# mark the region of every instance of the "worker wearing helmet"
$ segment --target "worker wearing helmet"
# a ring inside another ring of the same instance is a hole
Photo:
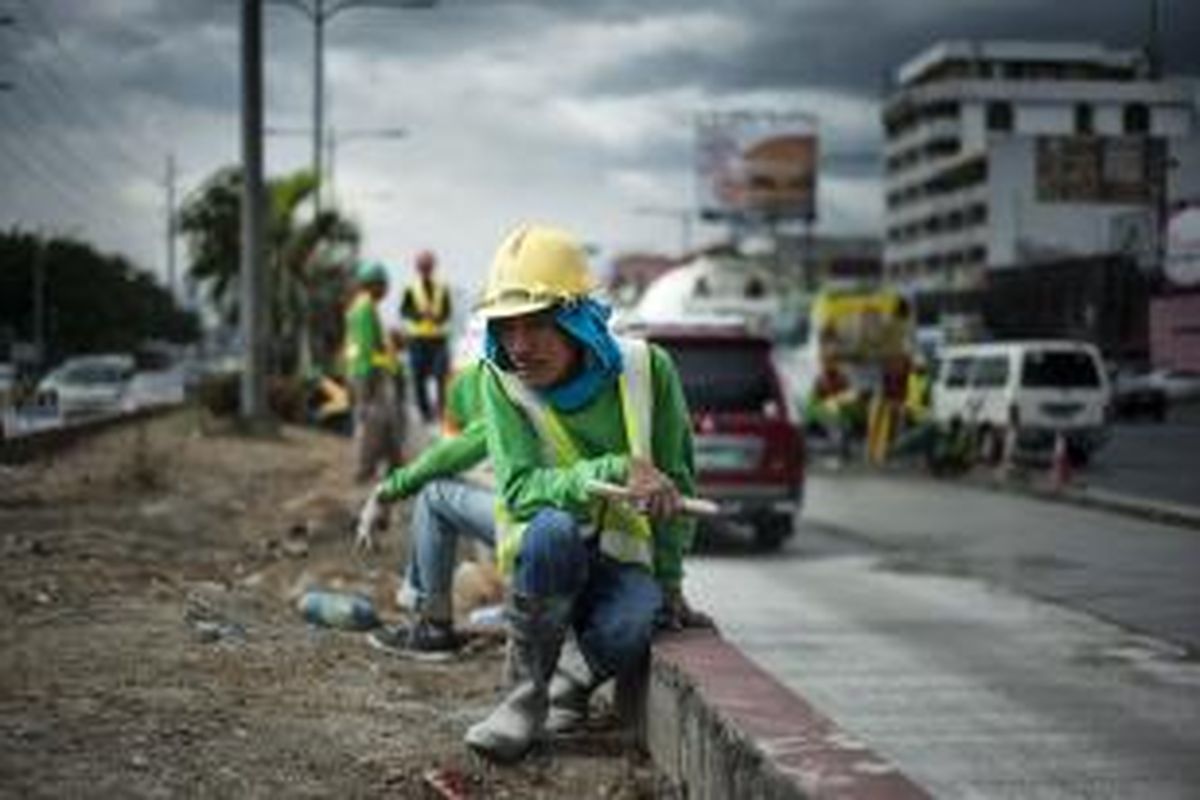
[[[361,484],[374,477],[381,462],[388,469],[401,463],[404,435],[399,407],[398,386],[399,366],[388,335],[379,319],[377,305],[386,293],[388,284],[386,268],[378,262],[362,262],[357,267],[355,277],[359,288],[345,313],[345,370],[353,398],[354,452],[354,479]]]
[[[607,328],[608,308],[587,296],[593,285],[582,246],[566,232],[543,226],[525,224],[504,239],[494,259],[480,312],[488,320],[485,367],[481,388],[488,451],[496,478],[497,562],[507,584],[506,613],[515,686],[495,710],[466,733],[466,744],[479,753],[503,761],[519,759],[548,729],[560,729],[585,716],[592,691],[605,680],[637,668],[645,656],[657,617],[675,626],[693,619],[681,593],[683,553],[693,534],[693,522],[679,515],[682,497],[694,492],[692,440],[689,417],[677,371],[666,352],[642,341],[616,339]],[[573,630],[584,664],[572,674],[556,667],[567,630]],[[594,480],[626,485],[633,502],[598,498],[591,491]]]
[[[447,286],[434,279],[436,257],[429,251],[421,251],[414,260],[418,277],[405,288],[400,308],[400,315],[406,326],[407,344],[416,402],[422,418],[426,423],[433,423],[444,406],[444,384],[448,370],[448,325],[451,313],[451,302]],[[428,384],[431,378],[435,384],[436,409],[430,401]]]

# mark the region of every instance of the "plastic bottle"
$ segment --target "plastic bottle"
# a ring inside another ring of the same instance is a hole
[[[322,590],[311,590],[304,593],[297,603],[297,607],[304,619],[314,625],[351,630],[366,630],[380,626],[380,621],[371,600],[363,595],[355,593],[344,593]]]

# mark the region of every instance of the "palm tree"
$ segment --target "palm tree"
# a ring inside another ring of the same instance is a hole
[[[323,253],[356,248],[360,236],[356,226],[334,209],[326,209],[313,218],[301,221],[297,212],[313,194],[318,183],[310,171],[301,170],[267,182],[268,209],[267,222],[267,289],[270,306],[269,331],[277,370],[307,372],[312,362],[310,325],[315,321],[331,311],[311,301],[316,280],[344,285],[349,278],[341,263],[327,264]],[[197,283],[206,287],[208,297],[227,326],[237,322],[239,296],[236,290],[240,259],[240,221],[243,178],[240,167],[226,167],[214,173],[180,209],[180,229],[187,237],[191,259],[189,273]]]

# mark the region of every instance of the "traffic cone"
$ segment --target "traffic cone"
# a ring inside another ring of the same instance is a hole
[[[1057,432],[1055,441],[1051,465],[1051,485],[1054,490],[1063,490],[1071,480],[1071,466],[1066,437],[1062,432]]]

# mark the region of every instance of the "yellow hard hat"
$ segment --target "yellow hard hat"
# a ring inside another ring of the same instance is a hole
[[[483,298],[476,308],[484,318],[492,319],[524,315],[585,296],[595,288],[584,249],[575,237],[565,231],[544,225],[526,224],[518,227],[506,236],[494,256]]]

